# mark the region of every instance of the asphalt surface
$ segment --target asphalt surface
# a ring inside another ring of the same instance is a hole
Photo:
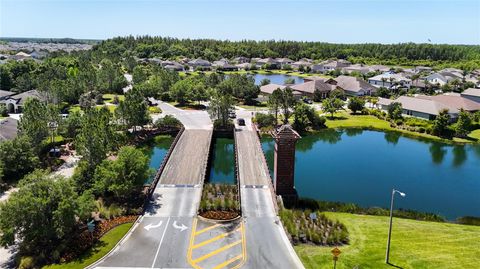
[[[205,176],[205,171],[207,163],[212,131],[208,130],[200,130],[186,129],[181,136],[170,157],[160,178],[160,184],[201,184]]]
[[[267,165],[261,149],[258,144],[258,139],[255,131],[247,129],[247,126],[237,126],[235,130],[235,140],[238,156],[238,164],[240,184],[243,185],[269,185],[270,177],[266,168]]]

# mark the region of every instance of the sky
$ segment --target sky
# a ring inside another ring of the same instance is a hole
[[[245,39],[260,40],[282,40],[315,41],[338,43],[397,43],[404,42],[427,43],[468,44],[480,45],[480,0],[353,0],[175,0],[0,0],[0,37],[31,37],[101,39],[130,35],[155,35],[182,38],[205,38],[239,40]]]

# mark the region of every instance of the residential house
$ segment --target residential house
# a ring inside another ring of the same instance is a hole
[[[396,74],[389,72],[379,75],[375,76],[368,79],[368,83],[376,87],[384,87],[389,88],[389,89],[402,87],[406,88],[410,88],[411,84],[411,79],[409,79],[399,74]]]
[[[0,90],[0,100],[4,100],[13,95],[15,95],[15,92]]]
[[[375,108],[382,110],[387,111],[389,107],[389,106],[395,101],[391,99],[387,99],[385,98],[379,97],[378,100],[375,105]]]
[[[353,72],[357,72],[361,74],[366,74],[370,72],[370,67],[366,65],[360,64],[353,64],[355,65],[346,66],[348,67],[344,67],[340,70],[344,73],[348,73],[349,74]]]
[[[257,60],[255,64],[257,68],[261,68],[266,65],[267,66],[272,69],[276,69],[280,68],[281,64],[275,59],[271,58],[264,58],[264,59]]]
[[[443,72],[439,72],[431,74],[424,79],[429,82],[431,84],[439,86],[442,86],[448,83],[453,80],[457,79],[461,81],[462,79],[462,75],[457,73],[454,73],[446,71],[441,71]]]
[[[32,59],[32,56],[24,52],[18,52],[18,53],[10,57],[13,59],[19,61],[19,60]]]
[[[13,95],[11,95],[2,100],[0,100],[0,104],[1,103],[5,104],[7,109],[8,113],[21,113],[22,111],[23,106],[25,102],[28,98],[36,98],[41,100],[45,102],[46,98],[43,94],[36,90],[31,90],[25,92]]]
[[[248,63],[242,63],[234,65],[239,69],[244,70],[250,70],[252,66],[251,64],[247,62]]]
[[[371,72],[383,72],[381,73],[389,72],[391,68],[387,66],[381,65],[373,65],[369,67]]]
[[[185,70],[184,66],[179,63],[175,62],[172,62],[166,65],[164,65],[164,68],[168,70],[179,71],[185,71]]]
[[[214,61],[212,65],[216,70],[227,71],[235,71],[239,68],[233,65],[229,64],[228,60],[224,59],[220,59],[222,60]]]
[[[376,92],[378,88],[376,88],[362,79],[357,77],[347,76],[342,75],[334,79],[337,83],[336,85],[341,88],[345,91],[345,94],[352,96],[358,96],[371,95],[371,94]]]
[[[188,62],[188,65],[193,69],[210,70],[211,68],[211,64],[209,61],[198,58],[198,59],[193,60]]]
[[[240,56],[241,57],[237,57],[233,59],[233,62],[238,64],[249,63],[250,61],[250,59],[246,57]]]
[[[311,60],[307,59],[300,59],[300,60],[295,62],[291,64],[292,68],[297,70],[301,67],[305,68],[306,67],[312,67],[312,63]]]
[[[304,96],[314,99],[320,98],[321,99],[327,98],[332,90],[342,89],[336,85],[336,81],[329,79],[328,80],[322,79],[317,80],[309,81],[291,86],[292,89],[299,92]]]
[[[268,84],[260,87],[260,91],[261,95],[266,96],[267,96],[271,95],[274,91],[278,89],[283,90],[288,87],[285,85],[275,84],[271,83],[273,84]],[[293,87],[291,87],[292,91],[293,94],[295,99],[299,100],[303,95],[301,92],[294,90],[293,91]]]
[[[460,95],[463,97],[476,102],[480,103],[480,89],[476,88],[471,88],[464,90]]]
[[[291,66],[294,61],[290,59],[286,58],[277,58],[276,60],[278,64],[279,64],[281,69],[282,69],[287,66]]]
[[[430,67],[420,66],[416,66],[414,69],[415,73],[430,72],[432,72],[432,68]]]
[[[320,63],[316,65],[312,68],[312,71],[315,70],[315,72],[319,72],[324,73],[331,71],[338,70],[340,70],[351,65],[351,63],[345,60],[339,59],[341,60],[327,60]]]

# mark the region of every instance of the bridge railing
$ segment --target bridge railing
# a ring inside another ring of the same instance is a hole
[[[237,181],[238,195],[238,200],[240,207],[240,212],[242,212],[241,193],[241,187],[239,167],[238,152],[237,141],[236,130],[235,128],[233,132],[234,140],[234,144],[235,170],[236,177]]]
[[[261,151],[264,165],[263,165],[267,176],[268,178],[269,189],[270,189],[273,202],[276,213],[278,213],[279,208],[278,207],[275,190],[273,185],[273,181],[271,177],[270,172],[268,168],[268,164],[265,155],[265,153],[261,145],[260,136],[260,132],[255,124],[252,121],[252,127],[256,134],[256,137],[257,145]]]
[[[183,126],[177,134],[169,149],[155,175],[154,179],[150,185],[148,190],[148,194],[147,196],[148,200],[152,196],[157,185],[168,161],[174,149],[185,129]]]

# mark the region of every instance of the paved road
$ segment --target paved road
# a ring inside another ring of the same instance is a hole
[[[162,110],[162,115],[173,115],[183,123],[186,129],[201,129],[212,130],[213,126],[211,119],[206,111],[196,110],[185,110],[179,109],[167,103],[160,101],[156,101],[158,105]]]
[[[211,140],[212,131],[208,130],[200,130],[186,129],[181,136],[170,157],[160,178],[160,184],[201,184],[205,176],[205,172]]]
[[[238,155],[238,164],[240,183],[242,185],[268,185],[270,180],[267,168],[266,170],[267,165],[261,149],[258,144],[258,140],[256,132],[248,129],[248,126],[237,126],[235,132],[235,136]]]

